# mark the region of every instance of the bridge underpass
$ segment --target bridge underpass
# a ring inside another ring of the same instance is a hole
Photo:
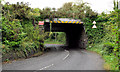
[[[87,37],[85,32],[85,28],[84,27],[83,22],[82,22],[79,20],[65,18],[61,18],[57,19],[56,18],[52,21],[48,21],[50,20],[46,19],[46,23],[45,21],[44,26],[45,32],[51,32],[49,31],[54,32],[65,32],[66,34],[66,45],[70,48],[74,48],[72,47],[77,48],[86,48],[87,41]]]
[[[87,42],[84,40],[87,38],[85,32],[84,27],[82,22],[79,23],[75,22],[70,22],[64,23],[67,21],[59,21],[57,22],[51,22],[52,24],[52,31],[55,32],[65,32],[66,34],[66,42],[69,47],[66,48],[75,48],[73,51],[72,49],[68,50],[60,47],[58,47],[62,45],[49,44],[51,45],[48,46],[47,44],[47,47],[53,47],[51,51],[52,52],[45,53],[41,56],[39,56],[32,58],[11,62],[13,63],[4,64],[2,68],[4,69],[2,70],[7,70],[4,72],[8,72],[8,70],[11,70],[11,72],[15,72],[19,70],[30,70],[32,72],[39,72],[39,70],[69,70],[67,71],[72,70],[102,70],[102,72],[104,71],[103,64],[104,62],[98,54],[85,50],[76,49],[75,47],[80,48],[85,48],[85,46]],[[45,30],[46,32],[50,32],[50,22],[45,22],[45,26],[44,24]],[[57,48],[54,48],[55,47]]]

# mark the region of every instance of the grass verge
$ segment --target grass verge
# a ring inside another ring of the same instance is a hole
[[[87,47],[88,50],[96,52],[101,55],[105,62],[104,67],[104,69],[109,70],[119,70],[119,68],[118,61],[119,61],[118,57],[116,57],[113,53],[109,54],[105,54],[105,51],[103,50],[104,48],[104,43],[100,43],[102,44],[97,44],[93,46],[94,45],[90,46],[90,44],[88,48]]]
[[[64,43],[56,41],[45,41],[44,44],[64,44]]]

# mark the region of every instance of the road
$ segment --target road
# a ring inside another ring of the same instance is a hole
[[[52,47],[50,52],[48,52],[38,57],[31,58],[23,60],[18,61],[14,61],[10,64],[3,64],[3,70],[35,70],[37,72],[37,70],[104,70],[103,65],[104,62],[102,58],[97,54],[83,49],[79,49],[75,48],[74,50],[74,48],[67,50],[65,48],[64,49],[62,45],[47,45],[45,46]]]

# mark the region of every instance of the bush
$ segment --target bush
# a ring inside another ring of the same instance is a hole
[[[103,58],[104,58],[106,63],[108,63],[110,67],[110,69],[112,69],[112,70],[118,70],[120,66],[119,65],[120,65],[119,61],[120,53],[119,53],[120,49],[119,48],[118,45],[120,45],[118,44],[119,43],[119,39],[118,39],[119,37],[118,37],[119,35],[118,35],[118,30],[119,30],[118,25],[120,23],[120,21],[118,20],[120,18],[118,17],[119,16],[119,12],[118,11],[112,11],[110,14],[105,14],[103,13],[102,14],[98,16],[97,21],[99,22],[97,24],[101,24],[99,26],[101,26],[100,29],[99,28],[98,29],[95,29],[96,31],[94,31],[94,29],[90,31],[87,31],[93,33],[93,36],[92,35],[89,35],[90,33],[88,35],[89,38],[91,37],[91,39],[89,40],[90,43],[88,44],[93,46],[93,48],[91,48],[91,50],[95,51],[101,54],[102,54]],[[91,32],[91,31],[93,31],[93,32]],[[93,32],[95,32],[95,34]],[[98,32],[96,33],[96,32]],[[99,34],[99,33],[101,33]],[[98,41],[100,41],[98,42]],[[97,25],[98,26],[98,25]],[[102,35],[101,35],[102,34]],[[91,36],[92,36],[92,37]],[[89,48],[88,49],[89,49]]]
[[[103,47],[104,53],[105,54],[110,55],[112,52],[113,54],[114,48],[112,43],[104,43],[104,49]]]
[[[16,50],[14,49],[19,48],[19,44],[21,43],[21,39],[25,36],[24,35],[22,31],[23,29],[18,19],[18,21],[10,21],[3,17],[2,30],[2,43],[9,46],[9,48],[13,49],[11,50]]]

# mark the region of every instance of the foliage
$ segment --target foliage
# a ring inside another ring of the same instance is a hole
[[[59,33],[58,37],[57,35],[57,40],[60,42],[64,43],[65,45],[66,41],[66,34],[64,33]]]
[[[85,3],[81,2],[83,3],[79,2],[75,3],[71,2],[67,2],[69,3],[65,3],[62,7],[57,9],[57,11],[55,8],[51,8],[53,9],[47,7],[47,8],[42,9],[44,10],[40,10],[40,14],[42,19],[51,18],[49,19],[54,18],[72,18],[79,19],[83,20],[85,17],[90,18],[91,18],[91,19],[96,17],[97,15],[97,13],[93,11],[92,10],[90,7],[89,5],[88,7],[88,3]]]
[[[23,42],[31,42],[32,43],[33,42],[36,48],[42,48],[43,47],[43,43],[45,34],[43,31],[44,30],[40,30],[42,29],[38,27],[40,26],[36,25],[34,28],[32,25],[33,24],[29,25],[25,25],[25,29],[26,37],[24,37]]]
[[[46,43],[50,43],[51,44],[51,43],[57,44],[58,43],[58,44],[65,44],[66,43],[66,36],[64,32],[55,32],[55,33],[52,33],[52,35],[50,37],[48,37],[45,39],[45,45]],[[50,42],[52,42],[50,43]]]
[[[120,42],[119,37],[120,29],[118,28],[118,24],[120,24],[120,10],[118,10],[118,2],[117,2],[114,0],[114,11],[111,11],[110,14],[105,14],[104,12],[98,15],[98,13],[94,12],[90,7],[88,3],[83,3],[82,1],[74,2],[76,3],[71,2],[65,3],[62,7],[57,10],[54,8],[45,8],[42,10],[38,8],[35,8],[35,9],[28,7],[29,3],[23,3],[23,2],[15,4],[9,4],[8,1],[5,5],[1,5],[3,6],[2,11],[2,17],[3,15],[2,22],[3,20],[2,27],[2,46],[3,54],[6,54],[10,52],[11,51],[18,51],[18,52],[22,50],[23,51],[25,56],[28,56],[28,52],[33,49],[34,51],[38,50],[39,51],[43,51],[44,47],[44,40],[47,42],[55,42],[54,40],[59,43],[65,43],[65,33],[53,33],[49,38],[49,33],[44,33],[44,31],[43,31],[41,26],[40,28],[37,24],[37,21],[43,20],[47,18],[49,18],[51,21],[53,17],[54,18],[69,18],[80,19],[84,22],[85,30],[87,34],[88,39],[88,49],[90,49],[99,53],[102,55],[106,62],[110,64],[111,69],[116,70],[120,67],[120,63],[117,61],[119,61],[120,53],[119,54],[120,49],[118,46]],[[97,25],[97,29],[92,29],[93,23],[92,25],[93,20],[97,22],[96,27]]]
[[[36,22],[40,19],[34,20],[40,16],[39,10],[41,10],[37,8],[33,9],[29,7],[28,8],[28,3],[23,3],[23,2],[15,4],[10,4],[7,2],[4,6],[3,4],[2,13],[2,47],[3,55],[4,55],[8,53],[12,52],[12,51],[17,53],[18,52],[23,51],[23,52],[26,57],[28,56],[28,51],[30,54],[31,50],[37,51],[35,50],[42,51],[43,51],[44,47],[44,38],[46,34],[42,29],[43,27],[40,28],[36,23]]]
[[[21,44],[21,40],[24,36],[24,35],[22,31],[23,29],[19,21],[9,21],[5,18],[3,16],[2,30],[2,40],[3,44],[5,44],[9,46],[9,49],[10,47],[12,51],[13,50],[18,47],[19,47],[20,42]]]
[[[119,67],[118,63],[119,59],[119,58],[113,54],[112,53],[108,54],[108,50],[110,50],[106,48],[107,50],[103,49],[105,48],[104,46],[104,42],[100,43],[98,43],[92,47],[89,46],[88,49],[92,51],[94,51],[100,54],[105,61],[104,68],[107,70],[114,70],[115,71],[120,69],[118,69]]]
[[[110,69],[115,70],[119,70],[120,65],[119,62],[120,53],[119,52],[120,50],[118,46],[119,41],[118,37],[119,39],[119,34],[118,30],[119,30],[118,26],[119,22],[120,24],[119,17],[120,10],[116,9],[114,10],[116,11],[111,11],[110,14],[107,14],[103,13],[100,15],[98,17],[96,21],[97,21],[97,27],[99,23],[100,25],[101,23],[101,28],[103,29],[99,30],[101,29],[98,30],[99,29],[95,29],[99,31],[98,32],[98,33],[102,32],[100,36],[99,34],[98,37],[96,32],[96,36],[95,34],[94,39],[95,41],[90,45],[94,48],[89,48],[88,46],[88,49],[90,49],[94,51],[96,51],[101,54],[102,54],[104,59],[105,59],[106,63],[108,63],[110,65]],[[88,32],[94,31],[92,30]],[[96,40],[95,37],[97,37],[97,38]],[[103,46],[98,46],[101,45]],[[102,30],[104,31],[100,31]],[[91,40],[90,41],[91,43]],[[100,42],[97,42],[98,41]]]

